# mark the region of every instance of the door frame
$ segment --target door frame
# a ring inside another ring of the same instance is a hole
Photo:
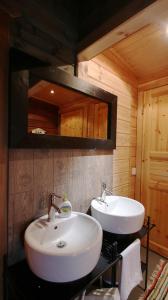
[[[166,77],[160,78],[156,80],[154,80],[138,86],[138,101],[137,120],[137,140],[136,159],[136,174],[135,193],[135,199],[136,199],[141,202],[141,184],[142,168],[142,164],[143,144],[143,125],[144,105],[144,92],[153,89],[159,88],[168,85],[168,76]]]
[[[135,195],[135,199],[141,202],[142,202],[141,195],[141,183],[143,179],[142,167],[143,163],[144,139],[143,141],[144,125],[144,112],[145,102],[147,94],[148,94],[148,96],[152,95],[153,96],[157,96],[158,92],[160,95],[159,90],[162,89],[163,93],[168,90],[168,77],[165,77],[160,79],[147,83],[143,85],[139,86],[138,93],[138,101],[137,122],[137,140],[136,161],[136,174]],[[160,248],[159,248],[155,245],[154,245],[151,240],[150,247],[151,249],[161,254],[162,256],[166,252],[160,252]]]

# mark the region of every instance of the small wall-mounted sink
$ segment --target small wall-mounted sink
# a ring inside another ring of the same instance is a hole
[[[102,228],[98,221],[91,217],[85,214],[77,212],[73,212],[69,218],[62,218],[56,217],[55,222],[47,222],[48,214],[36,220],[29,225],[25,233],[25,249],[26,255],[30,269],[39,277],[45,280],[53,282],[67,282],[76,280],[83,277],[91,272],[97,264],[100,254],[102,243]]]
[[[118,196],[106,196],[105,203],[97,200],[96,199],[92,200],[91,205],[91,212],[92,216],[98,220],[102,226],[103,230],[116,234],[129,234],[134,233],[140,230],[143,226],[145,210],[143,205],[139,202],[135,200],[129,198]]]

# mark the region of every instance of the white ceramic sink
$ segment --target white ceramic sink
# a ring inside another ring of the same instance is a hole
[[[103,230],[116,234],[129,234],[134,233],[140,230],[143,225],[144,220],[144,216],[145,210],[143,205],[139,202],[135,200],[129,198],[118,196],[106,196],[105,203],[95,200],[97,199],[92,200],[91,205],[91,212],[92,216],[98,220],[102,226]]]
[[[48,214],[36,220],[29,225],[25,232],[25,249],[26,255],[30,269],[39,277],[45,280],[53,282],[67,282],[76,280],[83,277],[91,272],[97,264],[100,254],[102,243],[102,228],[98,221],[92,217],[82,213],[77,212],[73,212],[69,218],[60,218],[57,216],[54,222],[47,222]]]

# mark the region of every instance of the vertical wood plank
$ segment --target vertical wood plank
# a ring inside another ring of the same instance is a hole
[[[11,150],[9,157],[9,195],[8,228],[8,238],[9,252],[8,263],[12,262],[16,262],[18,258],[23,258],[23,233],[28,223],[32,220],[33,216],[33,181],[33,150],[23,150]]]
[[[141,192],[140,188],[141,184],[141,175],[142,157],[142,141],[143,123],[144,105],[144,94],[143,92],[139,92],[138,99],[138,103],[137,122],[137,138],[136,163],[136,177],[135,194],[135,198],[140,201],[141,197]]]
[[[8,62],[9,40],[8,42],[9,19],[7,15],[0,10],[0,46],[1,44],[0,51],[0,298],[3,299],[3,277],[4,259],[7,252],[7,175],[8,155],[8,151],[7,147],[8,143],[7,136],[8,138],[7,127],[7,100],[8,94],[7,96],[8,90]]]
[[[34,214],[35,216],[40,215],[46,211],[47,213],[49,194],[53,192],[54,190],[54,155],[53,150],[41,150],[37,149],[39,150],[34,150],[34,154],[33,173],[33,179],[34,207]]]
[[[79,76],[84,79],[89,81],[94,84],[104,89],[117,95],[118,97],[117,122],[117,150],[114,150],[113,160],[124,159],[126,158],[128,162],[127,167],[124,172],[121,172],[121,167],[115,163],[113,163],[113,190],[117,192],[117,187],[121,192],[121,186],[124,186],[127,182],[127,196],[131,194],[134,198],[135,184],[135,178],[131,174],[131,169],[133,161],[132,158],[136,156],[136,130],[137,122],[136,124],[137,114],[137,81],[129,71],[121,68],[120,61],[118,64],[117,60],[110,60],[106,52],[93,59],[92,61],[80,63],[79,70]],[[135,166],[135,159],[134,161],[134,168]],[[127,174],[125,178],[124,177],[125,174]]]

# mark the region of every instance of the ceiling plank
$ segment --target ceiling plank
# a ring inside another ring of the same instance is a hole
[[[61,34],[59,30],[58,37],[54,39],[50,34],[50,32],[45,32],[40,29],[33,24],[27,19],[23,18],[18,18],[13,21],[12,27],[11,42],[11,46],[31,55],[45,62],[59,66],[70,64],[75,64],[75,47],[73,43],[68,47],[64,40],[66,39]]]
[[[168,85],[168,76],[161,78],[151,81],[141,84],[138,85],[138,88],[139,92],[142,91],[144,91],[156,88],[161,87]]]
[[[168,0],[158,0],[156,1],[142,10],[139,9],[144,2],[144,1],[138,0],[124,8],[119,12],[116,15],[112,16],[111,22],[111,26],[112,30],[104,35],[104,36],[100,38],[95,41],[96,34],[95,36],[93,31],[86,39],[82,41],[79,46],[78,57],[78,61],[90,60],[91,59],[108,48],[137,31],[143,27],[161,18],[163,20],[167,18],[168,4]],[[150,4],[150,1],[145,1],[145,3]],[[130,11],[128,15],[128,7]],[[97,29],[98,34],[100,29]],[[136,15],[136,11],[139,11],[137,14]],[[124,17],[126,21],[124,23]]]
[[[168,75],[168,38],[166,32],[166,24],[152,24],[145,27],[128,37],[116,44],[110,49],[106,50],[109,54],[114,51],[122,58],[131,69],[134,74],[136,74],[139,83],[147,82],[159,78],[164,77]]]
[[[75,2],[71,3],[71,7],[66,0],[56,1],[51,0],[47,1],[41,0],[42,1],[34,0],[24,1],[18,0],[5,0],[7,1],[2,0],[0,6],[13,17],[13,21],[11,23],[11,46],[16,48],[45,62],[59,66],[70,65],[75,63],[76,59],[76,43],[77,39],[76,20],[73,16],[76,16]]]
[[[21,9],[20,9],[23,4],[22,5],[21,0],[14,0],[10,1],[2,0],[0,2],[0,9],[4,11],[6,13],[11,17],[17,17],[21,16]]]

